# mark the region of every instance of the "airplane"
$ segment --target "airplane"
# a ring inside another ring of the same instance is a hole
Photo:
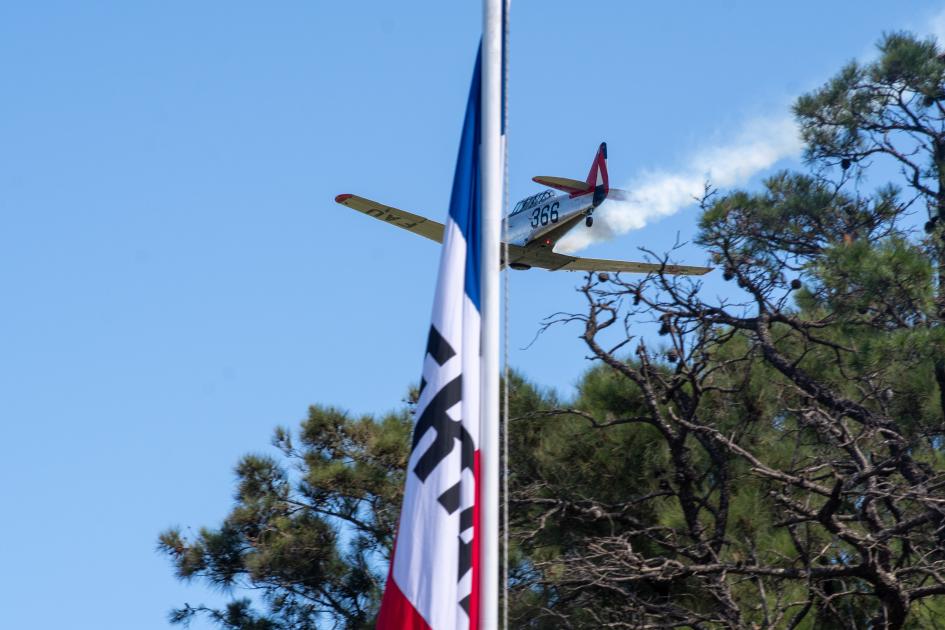
[[[586,227],[591,228],[594,221],[593,212],[607,199],[627,200],[628,192],[609,188],[606,143],[601,143],[585,181],[559,177],[535,176],[533,181],[564,193],[559,195],[548,189],[519,201],[503,221],[502,229],[508,245],[508,260],[502,262],[514,270],[526,270],[534,267],[550,270],[655,273],[686,275],[703,275],[712,269],[703,267],[599,259],[576,257],[555,252],[554,247],[560,239],[583,219]],[[444,226],[438,222],[352,194],[342,194],[335,197],[336,202],[372,217],[437,242],[442,242]]]

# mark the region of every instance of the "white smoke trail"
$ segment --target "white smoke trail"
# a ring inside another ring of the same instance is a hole
[[[595,223],[591,230],[581,224],[560,240],[555,250],[565,253],[573,253],[590,245],[645,226],[650,222],[676,213],[694,204],[704,191],[704,185],[707,181],[718,188],[742,185],[755,175],[772,167],[780,160],[798,156],[802,148],[797,128],[790,115],[778,118],[758,118],[748,121],[729,143],[707,148],[696,153],[683,168],[677,171],[647,171],[632,179],[626,188],[631,198],[627,201],[607,200],[595,213]],[[936,37],[940,46],[945,47],[945,8],[926,18],[915,30]],[[864,61],[875,55],[875,51],[863,56]]]
[[[699,151],[688,162],[684,168],[676,172],[654,171],[646,172],[633,179],[626,189],[629,193],[629,201],[608,200],[597,209],[593,228],[577,227],[560,240],[555,250],[570,254],[589,245],[645,226],[648,222],[672,215],[693,204],[703,193],[706,180],[714,186],[725,187],[741,185],[758,173],[770,168],[780,160],[799,155],[802,146],[796,126],[792,118],[786,116],[781,118],[757,118],[746,123],[731,142]]]

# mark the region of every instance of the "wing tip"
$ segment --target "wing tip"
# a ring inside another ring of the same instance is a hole
[[[344,193],[346,194],[340,194],[335,197],[335,202],[340,204],[344,204],[347,200],[354,196],[355,195]]]

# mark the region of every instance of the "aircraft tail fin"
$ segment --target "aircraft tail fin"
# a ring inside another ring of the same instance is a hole
[[[580,195],[593,191],[593,204],[595,208],[606,199],[609,191],[609,181],[607,167],[607,150],[606,143],[601,143],[592,165],[586,181],[582,181],[561,177],[539,176],[533,177],[533,181],[546,186],[567,192],[573,196]]]
[[[609,191],[609,183],[607,167],[607,147],[605,142],[602,142],[595,157],[586,181],[587,187],[593,190],[593,205],[596,207],[605,200]]]

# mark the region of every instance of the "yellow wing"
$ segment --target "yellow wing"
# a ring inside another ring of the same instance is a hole
[[[384,222],[409,231],[437,242],[442,242],[443,238],[444,227],[441,223],[389,206],[356,195],[342,194],[335,198],[336,202],[356,210],[362,213]]]
[[[509,265],[515,266],[544,268],[549,270],[627,272],[640,273],[662,273],[672,275],[702,275],[712,270],[710,267],[703,267],[624,261],[575,257],[554,252],[547,248],[537,247],[533,248],[509,245]]]

